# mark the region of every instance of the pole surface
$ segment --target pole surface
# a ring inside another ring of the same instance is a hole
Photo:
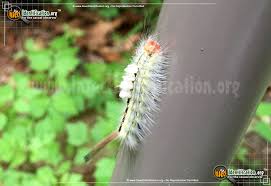
[[[160,16],[158,27],[159,36],[163,43],[169,43],[172,60],[171,62],[168,94],[164,97],[157,123],[152,129],[152,134],[145,138],[145,142],[135,157],[135,165],[134,170],[128,178],[125,173],[123,159],[118,160],[112,181],[112,185],[121,185],[115,182],[125,182],[129,179],[198,179],[201,185],[213,185],[205,182],[214,182],[218,181],[213,176],[213,168],[217,165],[228,165],[229,161],[252,117],[257,105],[262,97],[267,86],[270,81],[271,69],[270,55],[271,43],[271,0],[211,0],[207,1],[179,0],[165,0]],[[195,85],[197,81],[206,82],[212,85],[212,93],[200,92],[199,84]],[[160,183],[135,183],[131,182],[126,185],[169,185]],[[185,183],[181,185],[191,185]]]

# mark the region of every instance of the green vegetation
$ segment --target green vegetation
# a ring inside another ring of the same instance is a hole
[[[252,122],[247,132],[248,133],[254,133],[258,136],[263,140],[269,143],[271,142],[271,103],[269,102],[261,102],[256,111],[256,116]],[[250,154],[248,147],[243,144],[237,149],[231,167],[235,169],[242,168],[246,169],[263,170],[265,166],[265,162],[263,162],[263,159],[252,158],[248,157],[251,155]],[[228,186],[232,185],[229,181],[225,180],[224,180],[218,185],[221,186]],[[237,167],[235,163],[237,161],[238,161],[241,167]],[[256,185],[261,185],[263,184],[258,181],[260,183],[253,183]],[[261,155],[266,156],[263,151]],[[256,152],[258,155],[262,152]]]
[[[30,38],[25,40],[24,51],[19,52],[15,57],[24,57],[31,72],[27,73],[18,72],[14,73],[8,83],[0,86],[0,160],[1,164],[0,177],[4,185],[29,185],[34,186],[55,185],[59,182],[63,182],[63,185],[74,185],[73,182],[79,182],[75,185],[87,185],[83,182],[83,175],[75,171],[77,167],[86,166],[83,159],[91,146],[115,129],[118,124],[123,105],[117,98],[114,87],[119,83],[125,63],[115,64],[107,64],[100,62],[89,63],[81,61],[78,57],[78,48],[74,46],[74,39],[82,33],[75,30],[67,29],[63,35],[56,37],[45,46]],[[106,153],[105,157],[98,160],[94,174],[96,180],[106,182],[110,180],[115,161],[116,146],[113,142]],[[84,119],[82,115],[88,116]],[[125,57],[124,61],[129,62]]]
[[[271,141],[271,103],[269,102],[261,102],[256,111],[256,116],[254,120],[252,122],[247,132],[250,133],[254,133],[256,134],[265,141],[270,143]],[[264,164],[260,159],[253,159],[253,162],[252,160],[247,158],[249,151],[246,146],[240,146],[236,153],[236,154],[235,158],[242,163],[251,167],[249,168],[262,168],[264,167],[259,167],[259,165]],[[261,152],[256,152],[259,153]]]

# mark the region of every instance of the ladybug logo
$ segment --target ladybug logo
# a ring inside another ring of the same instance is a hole
[[[11,6],[8,10],[7,13],[7,17],[11,20],[15,21],[21,19],[22,13],[21,14],[21,9],[19,7],[15,6]]]

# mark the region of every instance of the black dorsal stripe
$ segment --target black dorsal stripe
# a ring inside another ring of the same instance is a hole
[[[120,132],[124,121],[127,114],[128,108],[129,103],[131,98],[130,97],[127,101],[127,105],[122,119],[120,126],[118,130]]]

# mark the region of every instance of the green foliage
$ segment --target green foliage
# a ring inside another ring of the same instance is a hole
[[[5,126],[7,123],[7,118],[5,114],[1,113],[0,114],[0,130],[2,130]]]
[[[259,136],[266,141],[270,143],[271,141],[271,125],[270,121],[271,113],[271,103],[267,102],[264,102],[260,103],[256,111],[256,117],[254,122],[252,122],[249,132],[253,132],[257,134]],[[249,152],[247,148],[243,146],[240,146],[236,153],[235,158],[236,159],[243,163],[244,165],[248,165],[250,169],[261,169],[260,165],[264,165],[261,159],[253,159],[253,162],[252,160],[247,158],[249,156]]]
[[[54,172],[50,167],[46,166],[42,167],[38,169],[36,174],[37,174],[38,181],[39,179],[41,183],[45,185],[55,185],[57,182],[57,180],[54,174]]]
[[[32,70],[39,71],[44,71],[49,69],[53,61],[52,60],[52,51],[47,49],[41,49],[37,51],[29,51],[28,56],[29,61],[30,63],[30,67]]]
[[[105,117],[99,117],[94,127],[91,132],[91,137],[92,135],[93,140],[97,142],[110,133],[114,130],[115,130],[118,124],[119,124],[121,113],[123,109],[122,109],[124,105],[121,103],[114,101],[110,102],[109,101],[106,105],[106,108]]]
[[[266,141],[271,142],[271,123],[269,121],[265,121],[264,117],[271,117],[271,103],[266,102],[262,102],[258,107],[256,113],[257,116],[259,117],[260,121],[257,121],[253,127],[252,130],[254,131],[260,136],[266,140]]]
[[[260,122],[256,123],[254,130],[256,131],[258,135],[265,139],[266,141],[271,142],[271,129],[270,124],[267,124],[263,122]]]
[[[5,170],[0,169],[0,180],[6,185],[35,185],[39,186],[48,185],[56,185],[60,182],[64,185],[85,185],[83,176],[73,170],[73,166],[80,166],[84,164],[84,156],[88,153],[90,144],[93,144],[115,129],[119,122],[123,104],[118,101],[114,92],[115,85],[119,83],[124,64],[115,65],[103,63],[82,63],[78,56],[78,48],[74,47],[74,38],[83,34],[78,30],[73,30],[66,26],[64,34],[56,37],[46,45],[39,43],[31,38],[25,40],[24,47],[24,51],[21,51],[20,58],[25,58],[31,73],[21,73],[15,72],[8,83],[4,85],[0,85],[0,130],[1,134],[0,147],[0,163],[5,163],[6,167]],[[109,180],[112,173],[115,160],[110,158],[102,159],[98,162],[95,180]],[[84,122],[81,117],[85,112],[90,117],[92,111],[98,115],[95,123],[85,122],[94,120],[88,117]],[[36,168],[36,172],[30,172],[21,170],[27,163]],[[102,175],[102,170],[106,173]]]
[[[60,164],[61,165],[57,168],[56,173],[56,175],[63,175],[65,173],[70,171],[71,166],[71,162],[69,161],[64,161],[64,162]]]
[[[88,73],[92,78],[94,80],[98,82],[103,83],[104,80],[107,73],[106,74],[107,66],[104,62],[97,62],[99,63],[95,62],[97,63],[90,63],[85,65],[85,67]]]
[[[83,30],[71,28],[68,24],[63,26],[64,33],[54,38],[46,44],[31,38],[27,38],[23,45],[24,50],[18,51],[13,56],[18,64],[22,58],[27,65],[28,73],[13,73],[7,85],[0,85],[0,131],[1,135],[0,146],[0,163],[5,165],[0,171],[1,184],[6,185],[38,186],[49,185],[68,185],[88,185],[84,182],[92,176],[98,182],[109,182],[116,161],[111,156],[112,152],[106,151],[107,158],[101,158],[97,163],[94,175],[82,175],[77,172],[78,168],[83,166],[84,162],[83,158],[89,150],[89,147],[114,130],[118,126],[124,105],[117,98],[117,87],[120,83],[123,73],[123,69],[130,60],[130,54],[124,53],[121,62],[108,64],[102,61],[86,62],[79,58],[79,48],[74,46],[76,38],[84,34]],[[125,9],[113,8],[92,8],[103,19],[110,21],[123,13]],[[62,11],[77,12],[72,0],[64,1],[60,0],[46,0],[55,4]],[[117,35],[120,39],[124,39],[140,31],[143,27],[142,21],[123,37],[120,33]],[[143,14],[141,9],[130,9],[136,14]],[[155,12],[157,10],[147,7],[147,11]],[[108,185],[108,184],[97,183],[96,185]],[[120,2],[129,2],[125,0],[119,0]],[[157,16],[150,16],[151,20]],[[100,1],[94,0],[93,4]]]
[[[16,126],[9,130],[4,133],[0,141],[0,161],[2,161],[10,164],[10,167],[16,167],[24,163],[26,159],[26,149],[28,136],[28,132],[26,127],[20,126]]]
[[[46,112],[50,103],[50,99],[46,96],[36,96],[38,97],[34,97],[31,101],[29,105],[29,109],[32,116],[32,117],[37,118],[39,118],[43,116]]]
[[[13,88],[9,85],[0,85],[0,106],[2,106],[7,103],[13,100],[14,96],[14,92]]]
[[[66,25],[63,30],[66,30],[65,35],[56,37],[51,41],[49,43],[48,47],[44,48],[40,46],[31,38],[27,39],[25,43],[24,47],[26,51],[22,53],[28,58],[29,62],[29,66],[33,71],[40,72],[49,71],[49,75],[56,78],[60,80],[67,77],[68,74],[76,69],[80,62],[77,56],[78,48],[74,47],[71,47],[71,45],[74,41],[74,38],[83,34],[78,30],[72,29]]]
[[[66,173],[61,177],[60,181],[62,184],[60,185],[69,186],[74,186],[76,184],[78,186],[87,186],[87,184],[83,182],[82,181],[82,175],[74,173]]]
[[[74,14],[76,11],[76,9],[73,5],[75,4],[72,4],[76,1],[72,0],[64,0],[66,1],[62,0],[46,0],[49,2],[54,3],[55,6],[60,6],[61,4],[64,8],[63,12],[64,11],[68,11],[70,14]]]
[[[247,148],[243,147],[240,147],[237,152],[236,154],[236,158],[240,161],[244,163],[247,159],[246,160],[246,156],[248,152]]]
[[[271,113],[271,103],[264,102],[260,104],[256,112],[256,113],[258,116],[262,116],[269,115],[270,117]]]
[[[77,122],[79,123],[69,124],[67,125],[68,141],[68,143],[74,146],[79,146],[87,142],[87,125],[82,122]]]
[[[14,102],[14,108],[17,113],[23,113],[21,114],[25,113],[29,113],[30,111],[30,107],[28,103],[28,100],[22,98],[17,100]]]
[[[66,77],[71,71],[75,70],[75,69],[79,63],[79,61],[76,55],[78,51],[78,49],[76,48],[61,48],[63,49],[58,49],[54,54],[55,63],[52,68],[51,71],[51,75],[55,76],[58,78]]]
[[[119,8],[100,8],[98,11],[99,15],[106,19],[112,19],[118,16],[119,14]]]
[[[94,175],[96,179],[96,183],[95,186],[103,186],[107,185],[106,182],[109,182],[113,172],[113,170],[115,166],[115,160],[110,158],[104,158],[100,160],[99,160],[96,165],[97,167],[95,172]]]
[[[56,92],[52,97],[52,106],[55,110],[56,111],[63,115],[67,116],[67,117],[76,115],[77,113],[77,109],[75,103],[75,102],[72,97],[73,96],[66,94],[68,93],[62,92]]]
[[[81,165],[85,163],[85,161],[81,158],[83,157],[88,153],[90,149],[85,147],[81,147],[83,148],[79,148],[74,159],[74,163],[78,165]]]
[[[122,79],[123,71],[126,65],[127,62],[131,61],[129,60],[130,56],[125,57],[125,61],[126,63],[116,64],[115,63],[109,64],[106,65],[105,63],[101,62],[92,63],[84,65],[87,72],[96,82],[101,83],[112,83],[114,87],[117,87],[120,83]]]
[[[28,38],[25,42],[24,44],[24,48],[28,51],[35,51],[39,50],[40,47],[39,46],[32,38]]]

